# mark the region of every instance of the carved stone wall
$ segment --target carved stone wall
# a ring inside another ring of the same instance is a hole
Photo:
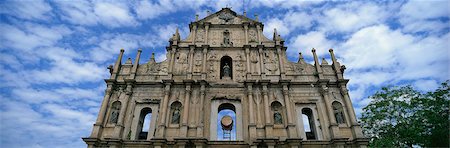
[[[122,65],[123,49],[111,71],[111,77],[106,79],[107,87],[100,110],[91,135],[83,140],[91,147],[238,147],[278,146],[283,147],[365,147],[367,142],[356,119],[346,85],[349,80],[343,78],[344,67],[337,62],[331,49],[332,61],[331,65],[324,60],[320,65],[313,49],[315,63],[310,65],[301,58],[296,63],[288,61],[283,39],[275,31],[273,41],[262,35],[263,26],[261,22],[236,13],[225,7],[220,11],[190,24],[190,35],[182,41],[177,30],[167,45],[166,60],[158,63],[153,57],[148,61],[139,65],[140,49],[133,63],[130,58]],[[219,134],[217,126],[219,107],[224,104],[234,107],[236,136],[231,142],[218,139]],[[231,77],[221,77],[221,59],[226,56],[230,58]],[[309,114],[312,132],[306,130],[303,114]],[[331,105],[338,103],[343,107],[335,119],[336,108]],[[143,115],[151,112],[151,119],[145,123]],[[148,131],[141,130],[144,123],[148,124]]]

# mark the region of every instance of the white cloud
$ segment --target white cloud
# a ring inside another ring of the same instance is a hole
[[[437,1],[409,1],[402,6],[398,14],[399,21],[404,27],[402,31],[411,33],[424,32],[438,33],[446,28],[449,28],[448,23],[447,23],[439,18],[450,18],[449,8],[450,4],[448,1],[435,0]]]
[[[289,49],[287,52],[291,54],[288,55],[297,55],[299,51],[300,52],[303,52],[303,55],[312,57],[312,52],[310,55],[309,53],[311,52],[312,48],[316,48],[316,52],[319,57],[323,57],[327,54],[329,49],[333,47],[335,47],[335,41],[327,39],[326,33],[317,31],[313,31],[306,34],[305,34],[294,37],[289,41],[288,45]]]
[[[322,0],[265,0],[251,1],[249,0],[250,6],[251,7],[258,7],[263,6],[273,8],[277,8],[292,9],[292,8],[296,9],[300,9],[312,6],[313,5],[319,4],[325,2]]]
[[[51,18],[51,14],[52,8],[48,3],[43,0],[35,0],[33,1],[29,1],[25,2],[21,1],[11,1],[5,2],[7,1],[0,2],[0,4],[2,7],[2,9],[0,9],[0,14],[7,14],[16,17],[29,20],[35,20],[33,19],[40,20],[48,20]]]
[[[283,37],[284,36],[288,36],[294,30],[306,30],[312,27],[313,23],[317,16],[309,14],[305,12],[299,11],[289,11],[279,18],[277,17],[271,17],[266,20],[265,25],[264,35],[270,39],[273,35],[274,28],[276,28],[278,33],[279,34]]]
[[[76,142],[80,140],[80,135],[88,135],[84,132],[91,128],[92,124],[95,120],[95,115],[86,113],[82,111],[76,110],[73,106],[67,105],[69,106],[58,104],[46,104],[37,108],[22,102],[14,101],[9,98],[7,99],[3,99],[2,104],[2,110],[0,111],[2,123],[0,135],[7,138],[2,139],[2,145],[12,147],[47,147],[50,145],[53,147],[65,147],[69,146],[78,147],[86,146],[82,143]],[[48,140],[51,139],[57,139],[62,137],[66,140]],[[19,140],[25,140],[29,142],[16,142]]]
[[[288,28],[287,24],[284,23],[283,20],[281,20],[277,18],[272,18],[274,19],[271,19],[266,22],[266,26],[264,31],[264,35],[270,39],[272,39],[274,31],[274,29],[277,29],[277,33],[280,35],[286,35],[290,33],[290,29]]]
[[[418,89],[422,91],[433,91],[439,87],[441,85],[435,80],[418,80],[416,81],[415,81],[413,85]]]
[[[124,26],[136,26],[138,23],[129,11],[127,6],[116,4],[118,3],[110,3],[100,2],[95,4],[94,11],[97,15],[99,18],[101,23],[107,26],[115,27]]]
[[[27,52],[31,52],[34,48],[44,46],[51,46],[55,44],[59,40],[63,38],[63,37],[72,33],[69,28],[60,25],[58,26],[51,26],[49,27],[36,24],[25,23],[24,25],[20,27],[6,24],[0,24],[0,30],[2,33],[0,36],[0,40],[4,43],[9,43],[0,45],[0,47],[5,48],[10,47],[8,48],[13,48],[22,50]]]
[[[350,68],[358,69],[363,68],[385,68],[390,66],[394,64],[398,60],[396,56],[404,48],[409,44],[413,43],[414,39],[412,36],[403,34],[399,31],[394,31],[390,30],[388,26],[382,25],[377,26],[373,26],[364,28],[353,34],[350,39],[345,42],[340,49],[344,49],[344,52],[342,52],[342,56],[345,62],[348,66]]]
[[[385,9],[379,6],[372,3],[353,2],[351,3],[346,3],[330,9],[326,9],[323,13],[324,17],[319,21],[321,26],[321,30],[328,32],[346,32],[358,30],[360,28],[371,25],[381,23],[385,20],[388,15]]]
[[[427,19],[441,17],[448,17],[449,15],[448,9],[449,7],[449,1],[441,0],[434,0],[432,1],[409,1],[401,7],[399,14],[402,18],[400,19],[406,20]]]
[[[162,15],[168,14],[177,11],[185,11],[190,9],[195,10],[197,10],[207,2],[204,0],[193,1],[173,0],[162,0],[157,2],[153,2],[148,0],[143,0],[145,1],[140,1],[135,4],[134,3],[134,7],[135,13],[136,13],[138,18],[142,20],[153,19]],[[223,2],[221,1],[217,1],[217,5],[218,5]],[[212,2],[210,3],[216,3],[216,1]]]
[[[84,25],[91,25],[89,26],[100,24],[106,26],[115,28],[116,27],[123,27],[136,26],[140,24],[135,20],[135,16],[131,13],[130,8],[127,4],[118,2],[110,3],[112,2],[92,1],[82,1],[75,3],[73,2],[63,1],[54,2],[59,6],[59,10],[63,12],[59,16],[64,20],[66,20],[73,24]]]
[[[370,87],[375,88],[387,85],[395,85],[403,82],[414,81],[414,86],[422,90],[431,90],[437,88],[437,81],[443,81],[448,79],[448,65],[449,61],[448,54],[448,42],[450,38],[450,33],[440,36],[429,36],[425,37],[419,36],[415,36],[403,33],[399,30],[393,30],[384,25],[377,25],[363,28],[355,33],[339,47],[340,52],[334,52],[344,61],[340,63],[346,64],[347,70],[345,76],[351,80],[349,86],[355,88],[351,93],[353,103],[359,106],[363,106],[367,105],[368,101],[364,96],[368,95],[366,90]]]
[[[98,22],[98,18],[94,12],[94,4],[88,1],[69,2],[67,1],[54,1],[62,12],[62,13],[59,14],[62,19],[68,21],[73,24],[86,25],[96,25]]]

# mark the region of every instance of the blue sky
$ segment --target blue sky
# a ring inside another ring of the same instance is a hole
[[[422,91],[428,91],[436,88],[449,76],[449,2],[444,0],[380,2],[364,1],[337,1],[333,2],[311,1],[273,1],[269,0],[208,1],[203,0],[145,1],[10,1],[2,0],[0,4],[0,109],[0,147],[86,147],[81,138],[89,135],[98,112],[105,88],[104,78],[108,78],[107,66],[113,64],[121,47],[125,49],[125,58],[134,58],[138,48],[143,48],[141,63],[147,62],[152,52],[156,53],[158,61],[165,60],[165,47],[176,28],[180,28],[182,38],[188,37],[188,23],[195,19],[195,14],[205,17],[207,10],[214,12],[226,6],[241,14],[245,8],[249,17],[254,19],[254,14],[258,14],[260,20],[265,24],[264,33],[267,37],[272,38],[273,28],[277,28],[278,32],[286,41],[289,61],[297,61],[298,52],[302,52],[308,62],[312,63],[311,48],[316,48],[319,57],[324,57],[331,63],[327,50],[333,48],[340,63],[346,65],[345,78],[350,79],[349,87],[353,104],[358,115],[370,101],[367,97],[384,85],[405,85],[410,84]]]

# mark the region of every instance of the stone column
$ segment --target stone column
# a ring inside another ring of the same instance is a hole
[[[204,113],[205,109],[204,105],[205,93],[205,85],[206,85],[204,81],[201,82],[200,95],[200,104],[199,119],[196,121],[200,121],[198,122],[197,133],[197,137],[203,137],[204,118]]]
[[[271,124],[271,119],[270,108],[268,96],[268,86],[267,88],[268,83],[262,83],[262,88],[263,88],[262,92],[264,100],[264,105],[265,123],[265,130],[266,138],[271,138],[273,137],[272,133],[273,129],[273,126]]]
[[[263,79],[266,78],[264,66],[264,56],[263,47],[265,46],[261,45],[258,45],[259,57],[260,65],[260,69],[261,75]]]
[[[125,116],[126,111],[128,107],[128,103],[131,97],[132,93],[132,85],[130,84],[128,84],[126,90],[126,95],[124,99],[123,104],[121,106],[117,123],[114,129],[114,130],[113,138],[120,138],[122,133],[121,133],[124,127],[124,124],[123,124]]]
[[[352,129],[353,137],[356,138],[361,138],[365,137],[362,134],[362,130],[356,119],[355,111],[354,111],[351,100],[348,93],[348,89],[346,88],[346,84],[343,84],[342,82],[338,85],[340,86],[340,90],[344,98],[343,100],[344,100],[345,105],[348,112],[348,116],[349,116]]]
[[[193,31],[193,37],[192,44],[194,44],[195,46],[196,36],[197,30],[197,26],[198,25],[194,24],[192,29]]]
[[[296,137],[295,128],[295,124],[293,122],[294,116],[292,116],[291,103],[289,96],[289,90],[288,85],[287,83],[283,83],[283,90],[284,100],[286,108],[287,119],[288,123],[288,132],[289,138],[294,138]]]
[[[183,111],[183,117],[181,127],[181,136],[179,137],[187,137],[187,130],[189,114],[190,99],[191,89],[191,84],[189,81],[186,85],[185,97]]]
[[[168,70],[169,75],[172,75],[173,74],[173,70],[175,59],[176,48],[174,47],[172,47],[170,51],[171,56],[170,59],[171,57],[169,67],[169,72]]]
[[[124,51],[124,49],[121,49],[117,60],[116,61],[114,65],[112,74],[111,75],[110,79],[116,79],[117,76],[120,68],[123,55]]]
[[[260,38],[261,34],[261,28],[259,24],[256,25],[257,31],[257,36],[258,44],[261,44],[262,40],[261,42],[261,36]]]
[[[329,119],[328,120],[330,124],[330,126],[329,128],[331,132],[330,134],[331,138],[340,138],[339,132],[338,125],[336,122],[336,120],[334,117],[334,115],[332,107],[330,103],[329,91],[325,84],[322,84],[321,88],[320,89],[321,95],[322,93],[324,103],[326,108],[328,118],[325,120]]]
[[[259,88],[257,88],[255,92],[256,101],[255,99],[256,106],[256,110],[255,108],[256,113],[257,125],[258,128],[262,128],[263,127],[262,122],[263,122],[261,118],[260,106],[260,102],[262,98],[261,99],[261,94],[259,90]]]
[[[205,23],[205,37],[204,41],[205,39],[205,44],[208,44],[208,40],[209,28],[209,23]]]
[[[284,64],[282,59],[283,57],[283,53],[281,49],[281,46],[277,46],[277,51],[279,63],[280,72],[282,80],[284,77],[285,79],[285,75]]]
[[[244,25],[245,39],[245,44],[249,44],[248,39],[248,23],[245,23]]]
[[[92,138],[96,138],[99,137],[100,132],[103,127],[103,124],[107,108],[109,103],[110,97],[112,93],[113,83],[112,85],[110,81],[108,85],[107,83],[107,88],[105,91],[105,95],[103,99],[97,119],[94,125],[93,130],[90,137]]]
[[[207,51],[208,47],[209,46],[205,45],[203,47],[203,56],[202,71],[202,79],[206,79],[206,73],[207,73],[206,69],[207,55]]]
[[[190,47],[189,56],[189,66],[187,79],[192,79],[193,64],[194,56],[194,52],[195,46],[191,45],[193,46],[188,46]]]
[[[249,107],[249,116],[250,120],[249,125],[249,136],[251,141],[255,139],[257,137],[255,121],[254,116],[253,110],[254,112],[253,102],[252,85],[252,83],[248,83],[247,86],[248,87],[247,91]]]
[[[128,107],[126,113],[128,115],[127,118],[124,123],[126,124],[124,124],[125,126],[124,133],[122,137],[124,139],[130,140],[131,137],[128,137],[128,133],[131,132],[131,126],[133,121],[132,121],[136,103],[132,101],[133,99],[134,98],[130,98],[130,100],[128,102]]]
[[[164,137],[165,127],[166,118],[168,102],[169,101],[171,84],[170,82],[165,82],[165,89],[164,91],[165,95],[162,106],[161,106],[159,120],[158,128],[157,132],[156,137],[161,138],[163,138]]]
[[[245,46],[246,61],[247,69],[246,67],[247,73],[247,79],[250,79],[251,78],[251,74],[250,59],[250,51],[249,47],[250,48],[249,46]]]
[[[142,49],[138,49],[138,52],[136,56],[134,64],[131,71],[130,79],[134,79],[137,71],[137,69],[139,65],[140,56],[142,51]]]

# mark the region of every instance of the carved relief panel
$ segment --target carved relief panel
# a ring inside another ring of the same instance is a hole
[[[248,39],[250,43],[254,43],[257,42],[257,33],[256,29],[249,29],[248,35],[249,35]]]
[[[196,52],[194,55],[194,59],[193,60],[194,62],[193,65],[194,63],[193,67],[194,65],[193,72],[196,73],[200,73],[202,68],[202,53],[200,52]]]
[[[243,29],[241,28],[210,28],[209,32],[208,41],[209,42],[211,47],[241,47],[244,45],[245,39],[245,33]]]
[[[221,46],[220,45],[222,42],[221,38],[222,38],[221,32],[222,34],[221,30],[214,29],[210,29],[209,33],[210,33],[208,37],[208,43],[210,43],[210,46],[215,47]]]
[[[175,60],[174,73],[177,74],[186,74],[187,71],[189,66],[188,61],[188,57],[187,50],[179,50],[175,55]]]
[[[234,28],[229,31],[233,32],[231,34],[231,40],[234,44],[234,47],[242,47],[245,43],[245,33],[243,29],[241,28]]]
[[[264,66],[266,74],[273,75],[277,74],[279,68],[278,63],[278,57],[274,50],[266,50],[264,53]]]
[[[196,42],[203,42],[204,41],[205,31],[203,28],[199,28],[197,29],[196,38]]]
[[[234,72],[236,76],[235,75],[236,80],[245,80],[246,71],[245,64],[244,66],[245,61],[244,56],[238,53],[234,61],[235,65],[234,68],[235,66],[235,72]]]
[[[257,50],[251,50],[250,55],[250,68],[251,68],[250,70],[252,74],[258,74],[259,65],[258,61],[259,63],[259,54]]]
[[[208,79],[213,80],[217,79],[218,75],[220,71],[221,70],[217,69],[219,66],[217,54],[216,55],[215,51],[211,51],[209,54],[209,56],[207,60],[207,66],[206,64],[207,69],[206,69],[208,77]]]

